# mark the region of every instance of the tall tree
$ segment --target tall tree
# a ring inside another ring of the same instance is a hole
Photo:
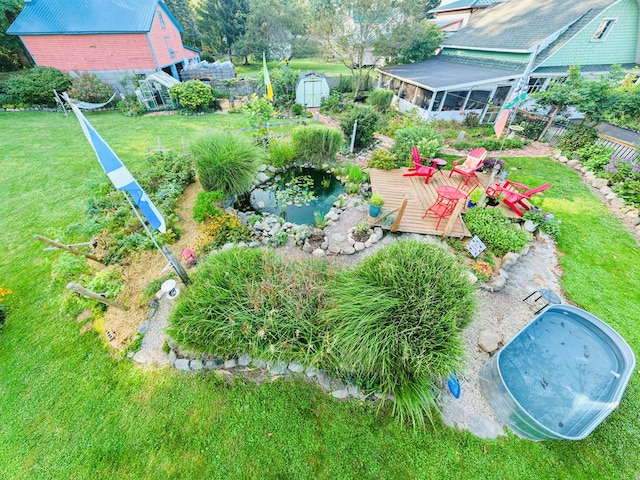
[[[32,62],[25,50],[19,38],[13,35],[7,35],[5,32],[13,22],[24,6],[23,2],[19,0],[0,0],[0,71],[10,71],[19,69],[21,67],[28,67],[32,65]]]
[[[197,26],[193,10],[188,3],[187,0],[164,0],[169,9],[184,29],[182,36],[183,42],[188,45],[196,47],[201,45],[200,36]]]
[[[354,80],[354,97],[356,97],[365,79],[371,71],[385,56],[373,51],[372,45],[377,41],[388,35],[394,27],[409,21],[404,12],[404,8],[415,5],[414,0],[311,0],[315,16],[313,27],[315,33],[341,62],[351,70]]]
[[[236,43],[244,35],[246,28],[246,20],[249,9],[249,5],[248,0],[201,0],[195,4],[197,21],[199,29],[203,37],[203,45],[206,51],[224,52],[230,56]]]
[[[424,20],[420,22],[415,23],[409,28],[405,25],[399,25],[394,28],[390,36],[378,39],[374,45],[375,52],[396,63],[410,63],[429,59],[434,56],[436,51],[443,39],[442,31],[438,26],[431,22]]]

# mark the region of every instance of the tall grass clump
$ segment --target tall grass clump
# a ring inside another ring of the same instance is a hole
[[[473,289],[463,268],[455,258],[440,246],[414,241],[401,241],[379,250],[351,269],[339,273],[329,286],[329,309],[325,310],[323,316],[330,332],[327,360],[345,378],[354,379],[361,387],[395,395],[394,413],[401,421],[410,420],[414,425],[422,425],[426,417],[430,419],[435,407],[435,384],[461,365],[463,348],[460,331],[470,322],[474,308]]]
[[[234,248],[208,257],[193,277],[191,286],[183,295],[170,319],[170,334],[180,344],[202,353],[227,358],[247,353],[253,357],[267,360],[304,361],[315,352],[319,334],[319,309],[324,303],[325,284],[329,275],[328,263],[315,260],[308,262],[287,262],[271,250]]]
[[[374,89],[369,95],[367,101],[369,105],[373,106],[377,110],[383,113],[387,111],[390,107],[393,96],[393,90],[378,89]]]
[[[274,167],[280,169],[290,165],[296,157],[296,150],[291,139],[284,139],[280,140],[272,140],[269,144],[268,150],[269,156],[269,163]]]
[[[258,168],[261,157],[261,151],[247,138],[222,132],[215,132],[206,135],[197,140],[192,147],[192,153],[195,159],[198,177],[206,191],[218,191],[229,197],[240,195],[248,191],[258,172]]]
[[[312,164],[319,167],[325,162],[332,162],[342,146],[344,141],[341,132],[335,129],[323,126],[308,126],[297,128],[293,133],[293,143],[297,157],[303,162]]]
[[[518,252],[529,242],[529,235],[506,217],[502,213],[498,208],[473,208],[464,214],[464,222],[472,235],[477,235],[494,254],[501,256],[509,252]]]

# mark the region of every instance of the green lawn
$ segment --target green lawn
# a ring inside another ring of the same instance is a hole
[[[315,71],[330,76],[351,75],[351,72],[343,63],[336,60],[329,60],[322,58],[293,58],[290,62],[291,69],[295,72]],[[249,65],[244,65],[236,60],[236,70],[239,77],[250,77],[257,78],[263,67],[262,61],[252,63]],[[267,63],[269,70],[285,65],[283,61],[271,61]]]
[[[635,374],[620,407],[588,439],[578,442],[527,442],[512,436],[488,442],[441,426],[416,433],[373,411],[372,405],[337,401],[310,385],[280,380],[259,386],[237,382],[232,388],[211,373],[191,375],[171,370],[140,369],[128,360],[114,360],[94,332],[79,336],[80,324],[58,313],[57,294],[50,286],[51,263],[59,253],[42,251],[43,246],[31,238],[34,232],[58,238],[66,226],[83,218],[91,183],[106,179],[75,118],[49,113],[0,113],[0,206],[0,285],[15,291],[6,301],[11,312],[0,340],[0,479],[74,478],[161,478],[424,479],[441,478],[516,479],[633,479],[640,471],[637,447],[640,442],[640,380]],[[535,186],[548,181],[555,185],[539,199],[562,220],[561,261],[565,274],[561,282],[571,300],[612,324],[639,353],[637,308],[640,303],[639,246],[568,168],[546,159],[509,159],[509,166],[522,168],[509,177]],[[124,117],[115,112],[86,115],[133,172],[141,166],[144,149],[156,147],[158,134],[166,148],[182,151],[182,134],[188,146],[198,133],[209,128],[237,129],[247,125],[243,115]]]

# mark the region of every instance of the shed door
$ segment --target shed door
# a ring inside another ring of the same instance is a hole
[[[308,80],[304,82],[304,103],[309,107],[319,107],[321,103],[322,85],[322,80]]]

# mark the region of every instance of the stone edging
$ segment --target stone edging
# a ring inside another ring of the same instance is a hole
[[[607,179],[598,177],[578,160],[574,159],[570,160],[557,149],[551,158],[579,172],[584,183],[598,191],[604,198],[604,202],[614,213],[618,213],[621,216],[626,216],[634,228],[634,234],[637,239],[640,239],[640,213],[637,208],[626,205],[623,199],[617,196],[615,192],[609,187]]]

